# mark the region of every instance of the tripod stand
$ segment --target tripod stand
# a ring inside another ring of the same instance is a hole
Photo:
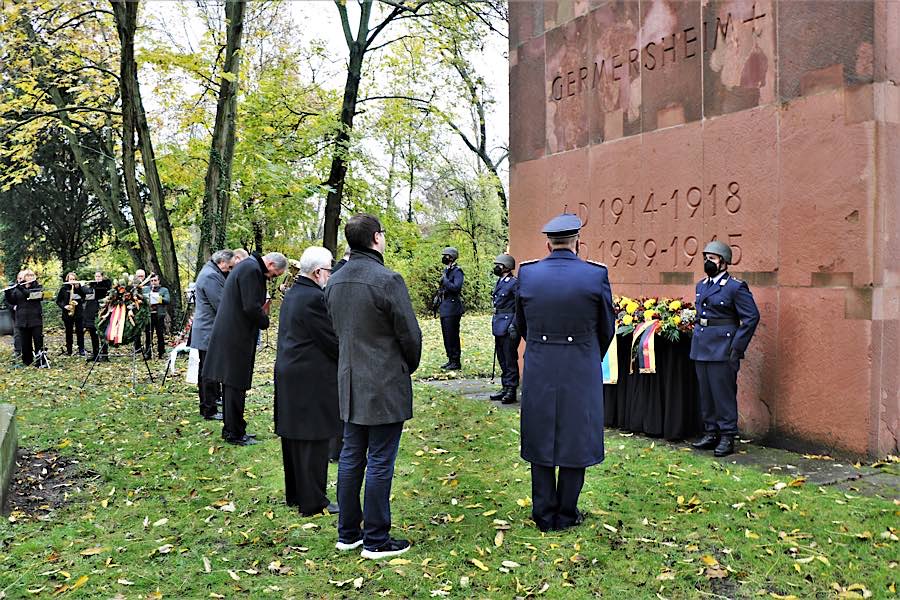
[[[131,347],[130,357],[131,355],[132,391],[136,393],[137,365],[137,356],[140,355],[146,368],[151,383],[155,383],[149,363],[142,347],[136,346],[129,344]],[[80,390],[84,389],[97,363],[100,361],[101,353],[98,352],[93,361],[91,361],[91,366],[86,376],[81,385]],[[106,355],[110,357],[117,356],[129,356],[129,354],[116,354],[109,353]]]

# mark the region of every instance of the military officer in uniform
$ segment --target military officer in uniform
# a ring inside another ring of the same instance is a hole
[[[490,396],[491,400],[498,400],[505,404],[514,404],[517,400],[516,394],[519,383],[518,354],[517,349],[519,339],[509,335],[509,328],[515,317],[515,302],[518,290],[518,281],[513,272],[515,268],[515,258],[508,254],[499,254],[494,261],[493,273],[499,278],[492,293],[492,301],[494,309],[492,319],[492,333],[495,338],[495,354],[500,365],[502,390]]]
[[[541,531],[565,529],[580,524],[584,518],[577,506],[586,468],[604,460],[604,406],[601,362],[615,332],[615,318],[607,269],[603,264],[583,261],[577,255],[579,233],[582,223],[577,215],[564,213],[551,220],[542,230],[548,237],[549,255],[538,261],[528,261],[520,266],[514,335],[526,339],[521,400],[521,457],[531,463],[533,519]]]
[[[459,253],[455,247],[446,247],[442,252],[442,263],[446,266],[443,271],[440,283],[440,303],[438,307],[445,350],[448,360],[441,368],[447,370],[461,370],[460,322],[464,309],[461,297],[461,292],[464,282],[464,274],[462,270],[457,264]]]
[[[737,434],[737,379],[740,363],[755,331],[760,317],[755,301],[746,283],[731,276],[727,270],[732,258],[731,248],[723,242],[711,241],[704,249],[704,270],[707,276],[696,285],[697,322],[693,334],[690,357],[694,361],[699,385],[701,416],[706,434],[692,445],[698,449],[714,449],[714,455],[720,457],[732,454],[734,450],[734,439]]]

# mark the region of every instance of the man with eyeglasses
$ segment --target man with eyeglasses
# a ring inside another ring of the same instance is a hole
[[[410,541],[391,538],[390,492],[403,423],[412,417],[412,387],[410,374],[420,365],[422,336],[403,277],[384,266],[385,232],[379,220],[372,215],[358,214],[350,218],[345,227],[345,236],[351,249],[351,258],[330,280],[325,290],[326,300],[339,341],[338,386],[341,419],[344,423],[344,437],[338,471],[338,502],[340,506],[337,549],[352,550],[362,546],[362,558],[379,559],[402,554],[410,548]],[[365,505],[360,507],[360,492],[365,477]]]

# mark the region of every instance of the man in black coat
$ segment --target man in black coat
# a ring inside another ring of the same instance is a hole
[[[293,286],[287,291],[280,311],[275,373],[275,402],[274,407],[275,433],[282,438],[283,460],[287,505],[298,507],[301,514],[307,516],[319,513],[326,508],[332,513],[338,512],[338,506],[330,502],[326,494],[329,440],[341,431],[337,381],[338,341],[333,329],[322,290],[330,277],[332,256],[329,250],[319,247],[308,247],[301,256],[299,274]]]
[[[352,251],[351,258],[342,269],[331,278],[324,293],[339,342],[338,387],[341,419],[344,423],[344,443],[339,462],[338,477],[338,500],[340,507],[337,549],[351,550],[363,545],[362,557],[376,559],[401,554],[409,549],[410,542],[391,538],[390,491],[403,423],[412,417],[412,387],[410,375],[419,366],[423,339],[403,277],[384,266],[385,232],[377,218],[370,215],[354,215],[345,225],[345,236]],[[360,508],[360,492],[365,475],[365,507]]]
[[[251,258],[240,262],[232,271],[227,279],[209,341],[209,349],[204,366],[204,376],[223,385],[223,438],[229,443],[243,446],[255,443],[254,437],[246,435],[246,423],[244,419],[246,392],[251,386],[255,357],[258,331],[269,327],[268,304],[266,297],[266,281],[282,275],[287,267],[287,260],[283,254],[274,252],[261,257],[254,253]]]

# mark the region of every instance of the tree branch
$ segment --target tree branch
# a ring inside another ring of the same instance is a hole
[[[349,25],[349,18],[344,0],[334,0],[336,6],[339,12],[342,28],[346,42],[349,49],[355,41],[353,38]]]
[[[0,135],[6,136],[21,127],[33,121],[47,117],[51,117],[57,114],[64,114],[72,112],[97,112],[115,116],[121,116],[121,112],[92,107],[68,107],[45,112],[35,115],[17,123],[6,130],[0,131]]]

